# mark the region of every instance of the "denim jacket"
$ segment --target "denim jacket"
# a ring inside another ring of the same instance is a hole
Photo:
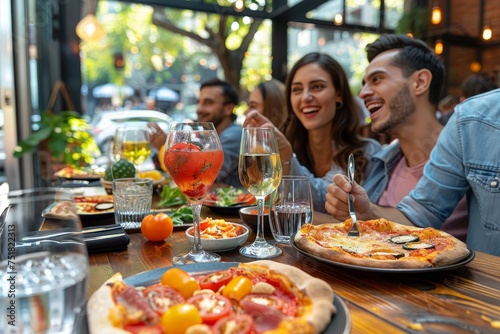
[[[294,154],[290,166],[290,175],[300,175],[307,176],[310,180],[314,210],[321,212],[326,213],[325,204],[326,200],[327,186],[333,182],[333,176],[338,173],[346,175],[346,171],[342,170],[332,162],[332,168],[322,177],[316,177],[306,167],[302,166]],[[364,152],[368,162],[365,171],[369,171],[371,168],[371,161],[370,157],[382,149],[380,143],[373,139],[369,138],[365,138],[366,144],[364,147]]]
[[[398,208],[417,226],[441,228],[444,221],[452,212],[459,200],[466,194],[469,213],[469,223],[467,243],[472,249],[500,256],[500,88],[468,99],[455,107],[455,112],[443,130],[430,156],[429,162],[425,165],[423,176],[413,191],[398,204]]]
[[[372,167],[369,173],[366,177],[363,186],[369,197],[371,202],[377,203],[388,185],[390,177],[394,169],[403,157],[403,154],[400,148],[399,141],[395,141],[380,151],[373,155],[372,160]]]

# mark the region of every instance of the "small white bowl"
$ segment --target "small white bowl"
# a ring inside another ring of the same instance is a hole
[[[212,239],[201,238],[201,244],[203,249],[207,251],[220,252],[228,251],[242,245],[247,239],[249,235],[249,229],[244,225],[230,222],[231,224],[236,226],[240,226],[244,231],[241,235],[234,237],[230,238]],[[191,245],[194,243],[194,239],[193,235],[194,227],[189,227],[185,232],[187,238]]]

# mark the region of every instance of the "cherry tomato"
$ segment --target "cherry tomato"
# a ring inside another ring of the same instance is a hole
[[[201,293],[195,295],[187,300],[186,303],[196,306],[204,323],[208,325],[212,325],[218,320],[231,314],[232,314],[232,305],[231,301],[227,298],[223,296],[210,293]]]
[[[190,326],[198,324],[202,324],[202,319],[198,310],[194,305],[186,304],[179,304],[172,307],[162,316],[161,321],[162,326],[166,334],[184,334],[185,332]]]
[[[253,327],[254,322],[252,317],[248,315],[242,314],[234,314],[234,315],[227,317],[221,319],[216,322],[213,328],[213,334],[247,334],[252,333]]]
[[[123,329],[133,334],[162,334],[163,332],[162,327],[158,325],[151,326],[147,325],[126,325]]]
[[[177,291],[171,287],[159,283],[151,286],[146,287],[142,292],[143,295],[148,302],[151,307],[160,315],[164,313],[171,307],[178,304],[186,302],[185,301],[184,297]]]
[[[192,296],[195,291],[200,289],[199,283],[192,277],[186,272],[179,268],[175,267],[166,271],[163,275],[161,279],[161,284],[169,286],[173,288],[179,292],[186,299]]]
[[[226,271],[222,271],[220,272],[216,272],[205,276],[201,279],[199,280],[200,288],[203,289],[209,289],[215,292],[217,292],[221,287],[225,285],[232,279],[233,275],[231,272]]]
[[[222,295],[230,299],[234,299],[238,301],[247,295],[250,294],[253,287],[253,283],[249,278],[242,276],[237,276],[232,278],[230,282],[224,287],[222,291]]]
[[[155,215],[150,214],[144,217],[141,224],[141,232],[148,240],[156,242],[157,241],[161,241],[165,239],[171,235],[173,231],[173,222],[170,216],[164,213],[159,213]]]

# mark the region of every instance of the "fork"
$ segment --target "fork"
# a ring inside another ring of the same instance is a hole
[[[357,218],[355,212],[352,196],[351,192],[349,192],[348,195],[348,205],[350,216],[352,220],[353,223],[350,230],[348,232],[348,236],[359,236],[359,232],[357,228]],[[351,185],[352,186],[354,182],[354,158],[353,154],[350,154],[348,161],[348,179]]]

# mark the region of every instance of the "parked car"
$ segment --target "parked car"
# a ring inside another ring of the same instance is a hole
[[[96,111],[96,112],[90,122],[92,129],[91,131],[102,153],[102,158],[98,160],[98,164],[106,164],[110,162],[110,149],[113,138],[117,128],[127,125],[134,126],[142,125],[146,126],[149,122],[156,123],[165,131],[167,131],[170,124],[173,120],[173,118],[161,112],[153,110],[128,110],[124,111],[107,110],[103,111]]]

